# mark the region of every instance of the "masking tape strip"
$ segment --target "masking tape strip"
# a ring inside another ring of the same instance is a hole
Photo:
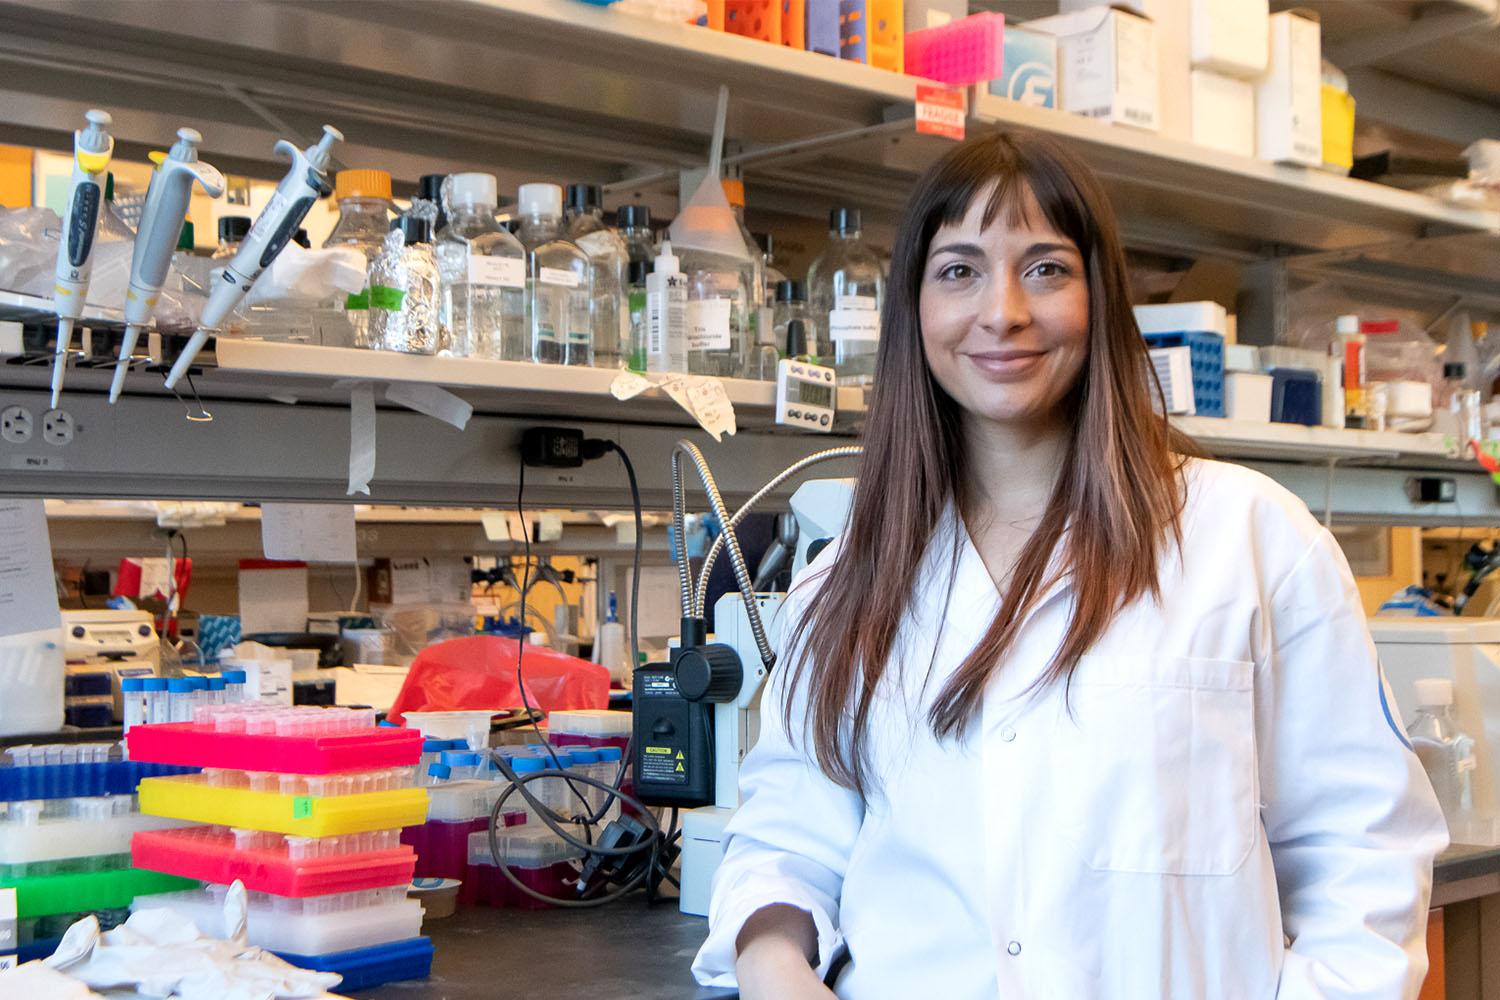
[[[376,416],[374,398],[374,385],[368,382],[356,382],[350,391],[350,440],[348,494],[362,493],[369,496],[369,484],[374,475],[376,455]]]
[[[450,424],[460,430],[464,429],[473,412],[473,406],[448,390],[432,384],[409,382],[397,382],[386,385],[385,398],[389,401]]]

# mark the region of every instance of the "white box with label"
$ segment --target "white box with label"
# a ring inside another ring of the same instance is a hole
[[[1319,23],[1310,17],[1289,11],[1270,16],[1268,72],[1256,84],[1257,154],[1263,160],[1317,166],[1322,163],[1321,97],[1321,36]]]
[[[1258,79],[1267,70],[1269,45],[1269,0],[1191,0],[1191,67],[1251,81]]]
[[[1066,111],[1156,132],[1159,122],[1159,82],[1157,64],[1156,26],[1146,18],[1108,6],[1100,6],[1025,23],[1028,29],[1048,32],[1058,38],[1058,83],[1060,106]]]
[[[1190,85],[1192,116],[1192,141],[1198,145],[1252,158],[1256,151],[1255,87],[1253,83],[1204,70],[1195,69],[1191,72]]]

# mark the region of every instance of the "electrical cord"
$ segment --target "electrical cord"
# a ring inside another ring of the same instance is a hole
[[[518,639],[517,684],[531,726],[558,770],[519,775],[495,749],[490,751],[490,758],[509,783],[489,813],[488,836],[492,858],[508,881],[528,896],[555,905],[576,908],[600,906],[619,898],[644,884],[654,902],[657,883],[663,878],[678,887],[679,882],[661,867],[661,854],[679,839],[677,809],[672,811],[671,829],[664,834],[655,815],[638,799],[620,790],[631,756],[628,742],[612,783],[565,772],[552,746],[542,737],[537,712],[530,704],[525,689],[522,665],[526,642],[524,634]],[[566,843],[590,855],[626,858],[637,854],[648,846],[639,842],[615,849],[593,843],[592,829],[618,800],[636,809],[649,832],[649,860],[643,868],[613,892],[587,899],[565,900],[547,896],[519,882],[500,854],[498,835],[502,805],[517,790],[535,815]],[[617,443],[607,439],[588,439],[585,443],[585,457],[596,458],[612,450],[620,457],[630,483],[636,528],[631,597],[631,646],[635,664],[639,663],[638,613],[640,568],[643,540],[642,510],[637,479],[629,456]],[[546,806],[526,786],[532,781],[544,778],[562,779],[584,806],[585,815],[568,821]],[[524,563],[523,577],[519,584],[521,623],[526,619],[526,597],[532,582],[530,532],[525,530],[524,485],[525,460],[519,465],[516,509],[523,526]],[[576,783],[597,787],[608,793],[595,811]],[[566,821],[582,827],[586,840],[580,840],[566,829]]]

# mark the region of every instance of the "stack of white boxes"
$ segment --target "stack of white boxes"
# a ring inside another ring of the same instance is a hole
[[[1105,6],[1094,0],[1061,0],[1059,15],[1025,23],[1025,27],[1057,36],[1058,101],[1063,110],[1156,132],[1165,137],[1233,154],[1276,162],[1318,166],[1322,161],[1320,28],[1314,16],[1302,11],[1270,14],[1268,0],[1129,0]]]

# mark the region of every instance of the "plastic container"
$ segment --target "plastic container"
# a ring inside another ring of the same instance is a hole
[[[324,248],[351,247],[365,254],[367,269],[381,253],[389,226],[391,203],[391,179],[388,173],[378,170],[344,170],[335,175],[335,197],[339,212],[339,218],[323,244]],[[347,296],[342,305],[351,329],[352,346],[369,348],[369,281],[361,291]]]
[[[807,285],[811,312],[821,330],[826,331],[829,352],[840,385],[869,385],[874,377],[884,293],[884,279],[879,259],[863,241],[861,213],[857,209],[839,208],[830,212],[829,243],[808,269]]]
[[[416,877],[464,879],[468,878],[467,845],[469,835],[487,829],[488,817],[451,822],[443,821],[430,821],[424,824],[405,828],[401,834],[401,842],[415,851],[416,859],[413,871]]]
[[[626,303],[628,250],[621,236],[603,222],[602,192],[597,184],[570,184],[566,190],[567,202],[565,217],[567,238],[587,254],[592,270],[592,287],[590,305],[593,365],[603,368],[622,368],[625,363],[625,352],[629,337]]]
[[[57,731],[64,724],[65,639],[63,629],[59,628],[0,637],[0,690],[5,693],[0,699],[0,736]]]
[[[381,849],[345,851],[318,856],[293,856],[307,853],[307,842],[289,844],[284,838],[274,847],[247,848],[237,844],[249,830],[237,835],[199,826],[191,829],[138,833],[130,849],[135,867],[216,883],[244,882],[246,889],[290,897],[305,897],[353,891],[404,883],[412,878],[418,856],[408,847],[398,843],[398,830],[378,831]],[[358,834],[343,838],[322,838],[328,841],[359,841],[376,835]]]
[[[1303,369],[1277,367],[1268,371],[1272,378],[1271,411],[1270,422],[1302,424],[1308,426],[1318,426],[1322,421],[1322,386],[1317,373]]]
[[[276,952],[277,956],[299,968],[339,974],[342,978],[338,988],[344,992],[362,990],[387,983],[429,978],[434,948],[429,938],[417,937],[401,941],[321,955],[310,955],[287,952]]]
[[[920,77],[952,85],[965,86],[1003,77],[1005,15],[986,11],[947,24],[907,33],[904,39],[904,72],[908,75]]]
[[[4,756],[17,766],[0,766],[0,802],[40,799],[53,799],[132,794],[144,778],[197,773],[198,768],[108,759],[109,745],[80,745],[11,748]]]
[[[903,72],[904,59],[903,46],[903,21],[901,0],[838,0],[840,40],[840,57],[897,73]]]
[[[117,869],[82,873],[65,873],[15,879],[0,877],[0,887],[17,889],[17,917],[22,918],[129,906],[134,897],[144,894],[171,892],[193,887],[192,881],[150,871],[122,867]]]
[[[133,797],[126,795],[105,797],[50,801],[45,804],[58,806],[49,816],[40,802],[20,802],[0,804],[0,866],[129,853],[133,836],[138,832],[163,830],[185,826],[183,821],[133,812]]]
[[[248,944],[273,951],[318,956],[407,940],[421,935],[422,908],[416,901],[405,899],[405,884],[377,890],[295,899],[250,892],[246,924]],[[223,900],[228,887],[213,884],[206,889],[138,896],[131,904],[132,913],[151,908],[168,907],[191,920],[205,936],[225,938],[229,929],[224,925]]]
[[[516,214],[520,221],[516,234],[527,251],[526,305],[531,343],[531,360],[545,364],[592,365],[592,338],[591,333],[592,265],[582,249],[565,239],[562,218],[562,189],[552,184],[526,184],[519,187]]]
[[[284,736],[214,731],[191,723],[133,728],[126,739],[131,761],[182,764],[190,761],[205,767],[237,768],[304,774],[320,774],[363,771],[416,764],[422,752],[422,734],[408,729],[371,727],[362,731],[328,735]]]
[[[842,43],[840,0],[804,0],[804,50],[837,58],[841,57]]]
[[[431,920],[452,916],[456,909],[461,879],[454,878],[421,877],[413,880],[408,889],[408,897],[415,899],[422,905],[424,912],[424,919]]]
[[[434,250],[443,280],[441,322],[447,333],[448,350],[452,355],[506,360],[525,360],[529,358],[524,301],[525,297],[526,251],[519,241],[494,221],[499,195],[495,175],[480,173],[454,174],[447,182],[448,201],[454,213],[435,238]],[[373,663],[381,661],[366,659],[357,662]]]
[[[617,712],[606,710],[572,710],[552,712],[548,718],[548,739],[555,747],[580,744],[593,747],[616,747],[622,750],[628,746],[633,730],[632,714],[628,712]]]
[[[520,882],[535,891],[552,897],[566,899],[577,897],[576,881],[579,871],[572,862],[582,858],[583,853],[555,836],[550,830],[509,830],[497,837],[502,859]],[[466,894],[472,902],[531,910],[546,909],[549,905],[522,892],[513,886],[495,864],[487,831],[472,834],[469,840],[469,859],[474,887]]]
[[[402,718],[405,725],[419,731],[424,740],[463,740],[471,750],[483,750],[488,747],[491,721],[495,715],[504,713],[503,709],[472,711],[447,711],[433,712],[413,711],[404,713]]]
[[[306,837],[323,837],[409,826],[425,822],[428,802],[427,792],[417,787],[380,792],[315,797],[286,795],[240,788],[215,787],[201,775],[142,780],[139,791],[141,812],[225,826],[265,830]]]
[[[1193,393],[1197,416],[1224,417],[1224,380],[1223,337],[1215,332],[1192,330],[1188,331],[1143,334],[1149,349],[1186,346],[1190,349]]]

